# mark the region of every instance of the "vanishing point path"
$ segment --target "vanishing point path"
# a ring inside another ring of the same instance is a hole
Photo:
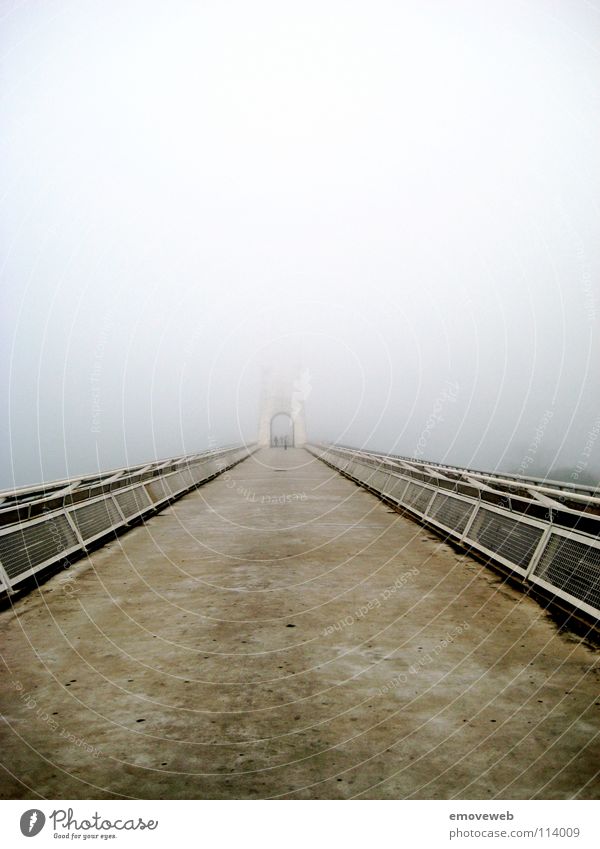
[[[539,605],[496,575],[327,467],[303,449],[265,449],[39,586],[0,612],[1,742],[5,766],[0,785],[2,797],[97,798],[598,798],[600,788],[598,735],[599,680],[596,651],[560,631]]]

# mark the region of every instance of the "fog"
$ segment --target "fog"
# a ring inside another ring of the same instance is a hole
[[[595,483],[600,476],[599,344],[600,197],[599,11],[586,1],[530,2],[276,2],[47,2],[1,3],[2,387],[4,397],[1,487],[6,488],[202,450],[212,445],[256,439],[261,370],[271,364],[301,366],[311,377],[305,407],[309,437],[445,462]]]

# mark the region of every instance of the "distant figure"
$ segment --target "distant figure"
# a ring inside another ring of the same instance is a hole
[[[273,441],[274,447],[278,447],[278,437],[276,436],[274,436]]]
[[[284,450],[287,450],[287,435],[283,437],[284,446]]]

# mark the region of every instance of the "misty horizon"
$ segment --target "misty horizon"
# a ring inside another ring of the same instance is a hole
[[[586,4],[556,4],[552,12],[532,2],[481,5],[470,1],[428,8],[417,2],[374,4],[366,15],[359,3],[311,3],[295,11],[272,2],[192,5],[70,3],[60,0],[31,11],[24,5],[7,8],[2,24],[3,335],[1,380],[5,394],[0,489],[117,468],[257,438],[262,371],[282,363],[311,377],[306,409],[308,437],[439,462],[595,485],[600,478],[598,308],[598,214],[600,112],[595,94],[597,13]]]

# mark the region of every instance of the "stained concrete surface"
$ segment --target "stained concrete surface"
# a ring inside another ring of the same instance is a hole
[[[561,633],[536,602],[506,585],[499,576],[460,553],[301,450],[265,449],[47,582],[0,614],[2,797],[93,798],[597,798],[600,787],[598,776],[599,683],[597,653],[576,637]]]

